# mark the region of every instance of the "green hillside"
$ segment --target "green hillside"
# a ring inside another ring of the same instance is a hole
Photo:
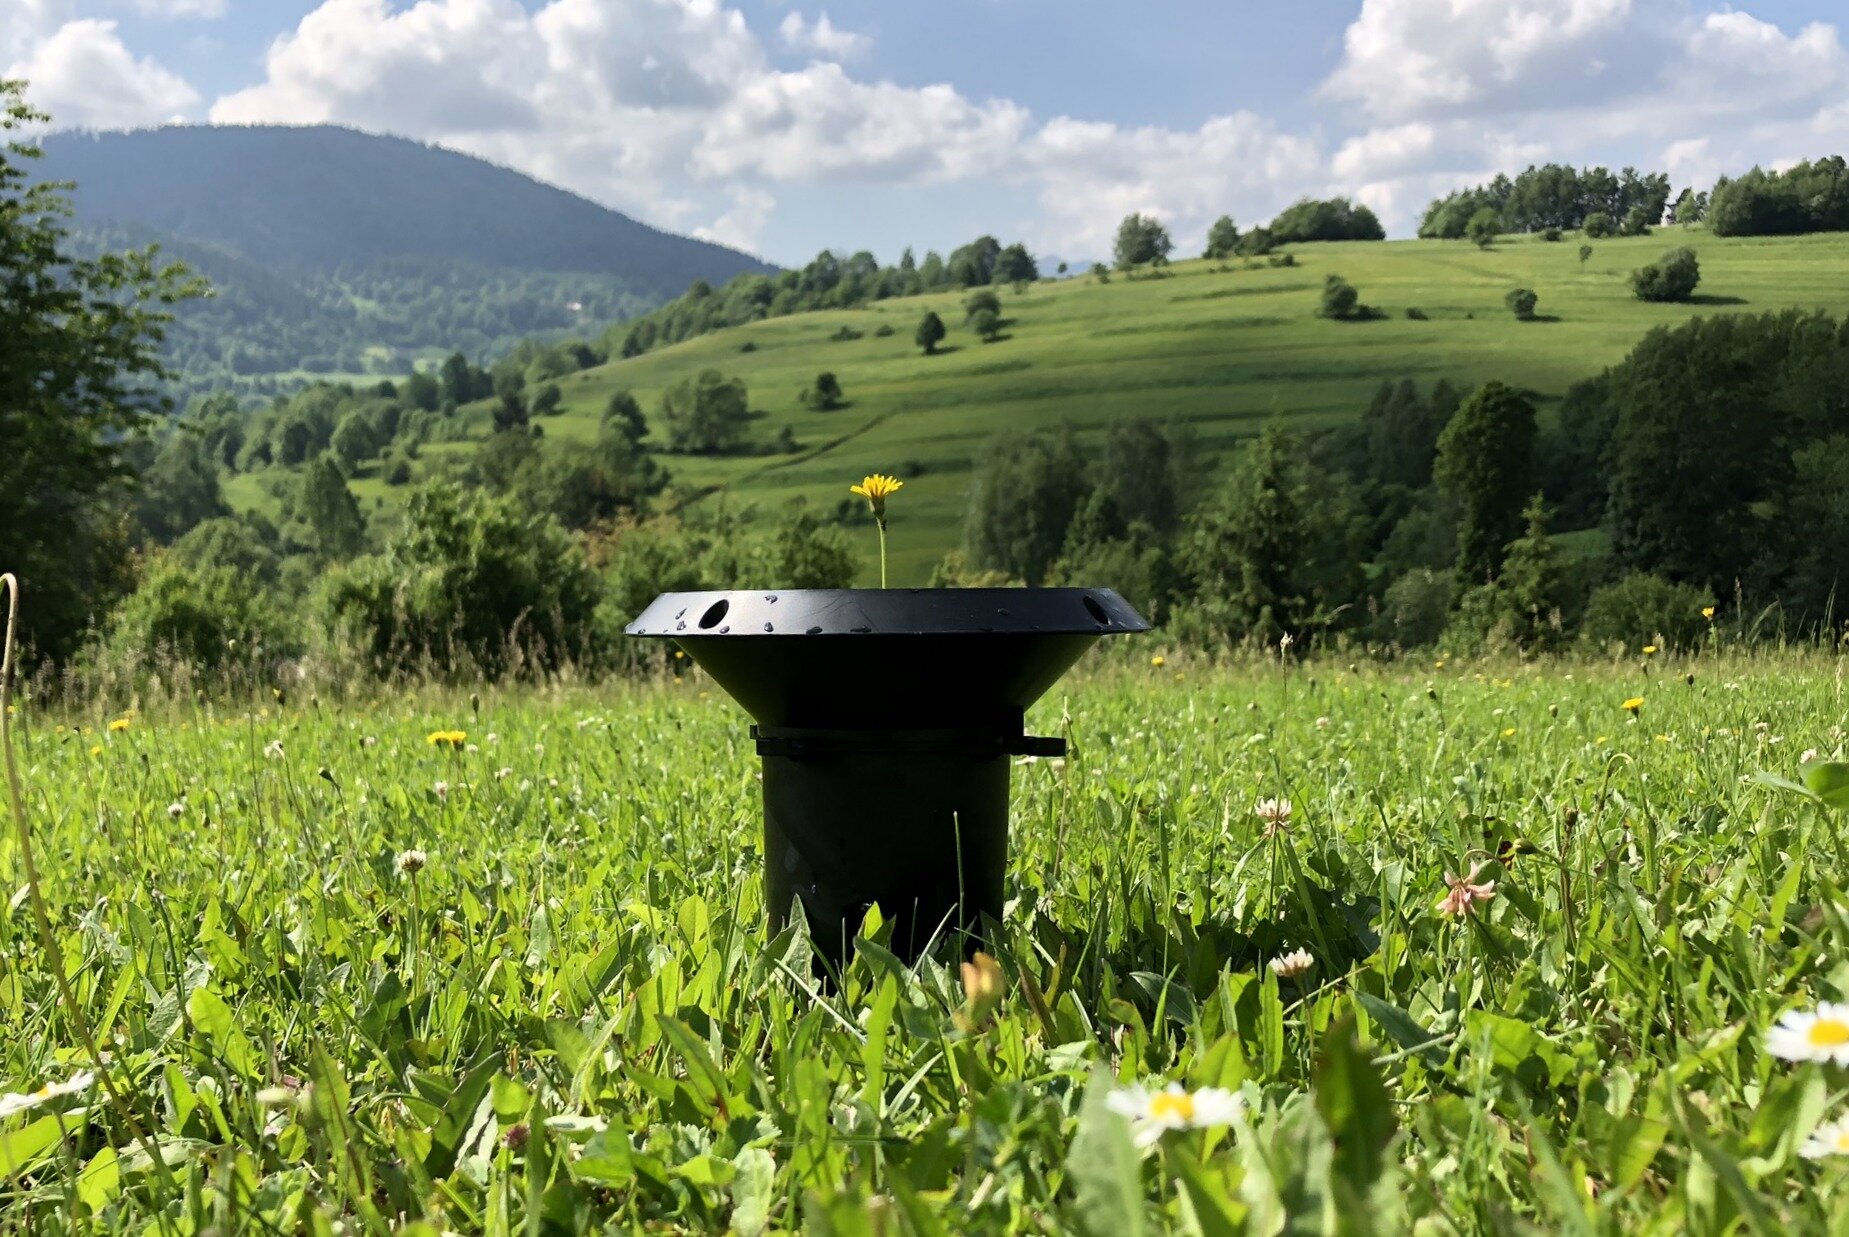
[[[1671,228],[1643,238],[1601,240],[1582,268],[1575,236],[1560,244],[1513,237],[1484,252],[1462,242],[1423,241],[1295,246],[1290,267],[1178,262],[1161,277],[1081,277],[1001,294],[1009,324],[1001,341],[983,345],[963,323],[962,294],[940,294],[768,320],[559,378],[563,414],[539,419],[549,449],[592,439],[609,394],[627,387],[654,417],[664,387],[708,365],[744,379],[761,418],[752,431],[765,450],[786,424],[801,444],[798,453],[664,457],[679,490],[704,503],[720,495],[768,507],[799,497],[828,513],[846,496],[848,484],[870,470],[897,471],[909,483],[892,508],[893,583],[922,584],[943,554],[958,543],[975,460],[995,431],[1072,424],[1083,432],[1142,414],[1189,422],[1203,451],[1217,459],[1273,416],[1298,429],[1358,416],[1381,381],[1404,378],[1471,384],[1497,378],[1533,392],[1545,416],[1569,385],[1620,359],[1648,329],[1700,314],[1767,311],[1796,305],[1849,313],[1849,235],[1730,239]],[[1628,272],[1683,243],[1699,250],[1703,278],[1693,305],[1643,304],[1629,291]],[[1384,318],[1337,323],[1314,316],[1323,279],[1332,272],[1348,279]],[[823,369],[837,373],[848,403],[828,413],[803,408],[799,392]],[[952,328],[940,355],[924,357],[911,338],[926,309],[935,309]],[[367,465],[352,485],[367,508],[401,498]],[[267,503],[262,472],[232,478],[226,492],[238,506]],[[1540,321],[1518,322],[1502,302],[1516,285],[1538,291]],[[471,442],[433,442],[424,449],[424,470],[468,458]],[[465,410],[475,437],[490,432],[486,403]],[[857,340],[830,339],[845,326],[864,333]]]

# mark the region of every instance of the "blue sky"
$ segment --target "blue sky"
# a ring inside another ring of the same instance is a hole
[[[1723,172],[1849,149],[1849,14],[1824,0],[1420,0],[1102,4],[1026,0],[940,0],[932,5],[795,0],[0,0],[0,72],[29,79],[31,97],[62,125],[110,129],[168,122],[337,123],[420,138],[493,158],[665,227],[731,242],[782,262],[800,262],[824,246],[895,257],[902,246],[948,248],[985,230],[1076,261],[1104,255],[1117,220],[1131,209],[1161,214],[1186,250],[1220,212],[1258,223],[1301,194],[1345,193],[1369,202],[1402,235],[1433,193],[1541,159],[1640,165],[1700,186]]]

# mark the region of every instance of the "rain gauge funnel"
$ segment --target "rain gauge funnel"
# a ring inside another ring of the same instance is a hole
[[[1047,589],[726,591],[663,594],[627,628],[629,635],[672,639],[753,717],[751,732],[763,764],[765,891],[772,931],[782,928],[799,898],[820,955],[839,964],[870,905],[893,925],[892,948],[903,957],[914,958],[937,935],[976,931],[983,915],[1001,918],[1006,859],[1010,765],[1014,756],[1063,756],[1065,739],[1027,736],[1023,714],[1102,636],[1148,631],[1149,624],[1111,589]]]

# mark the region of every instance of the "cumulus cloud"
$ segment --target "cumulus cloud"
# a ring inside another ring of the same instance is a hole
[[[785,46],[793,50],[812,52],[824,57],[840,59],[850,58],[867,50],[871,43],[870,39],[863,35],[839,29],[833,25],[827,13],[823,11],[813,23],[807,23],[800,13],[792,11],[780,23],[779,32]]]
[[[1787,162],[1822,149],[1815,144],[1849,96],[1849,63],[1835,27],[1815,22],[1791,34],[1744,11],[1694,13],[1677,0],[1363,0],[1362,11],[1344,33],[1342,60],[1321,87],[1321,97],[1353,106],[1371,123],[1342,142],[1331,162],[1337,180],[1360,183],[1358,193],[1403,228],[1428,194],[1542,160],[1629,163],[1666,169],[1681,183],[1701,183],[1754,162]]]
[[[135,57],[119,38],[114,21],[85,18],[63,22],[48,32],[21,40],[28,50],[24,57],[6,66],[0,77],[26,79],[30,102],[65,127],[116,128],[185,119],[199,103],[199,95],[186,81],[148,57]],[[16,17],[20,26],[50,14],[50,6],[28,2]]]
[[[172,19],[195,18],[219,18],[227,12],[228,0],[134,0],[136,9],[147,15]]]

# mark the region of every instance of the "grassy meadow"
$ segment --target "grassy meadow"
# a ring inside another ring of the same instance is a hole
[[[963,324],[962,293],[877,302],[863,309],[807,313],[728,330],[563,378],[563,415],[541,421],[550,440],[587,441],[611,392],[627,387],[653,417],[664,387],[709,365],[747,381],[761,442],[787,423],[804,449],[795,455],[666,458],[677,483],[767,505],[799,497],[831,512],[850,480],[875,469],[910,474],[904,518],[892,528],[893,584],[923,584],[944,552],[958,544],[972,469],[989,437],[999,430],[1073,424],[1084,432],[1136,414],[1188,422],[1205,452],[1217,458],[1274,416],[1296,428],[1356,418],[1382,380],[1476,384],[1494,377],[1534,392],[1544,416],[1568,386],[1621,359],[1651,327],[1682,322],[1693,313],[1762,312],[1795,306],[1849,313],[1849,237],[1827,234],[1790,238],[1719,239],[1700,229],[1665,228],[1648,237],[1600,240],[1582,267],[1576,234],[1559,243],[1513,236],[1482,252],[1465,242],[1409,241],[1294,245],[1295,267],[1245,269],[1244,263],[1176,262],[1161,278],[1081,277],[1035,284],[1019,297],[1001,288],[1007,337],[985,345]],[[1703,275],[1694,306],[1638,302],[1627,284],[1630,271],[1685,243],[1699,252]],[[1345,276],[1385,318],[1357,323],[1314,317],[1324,278]],[[798,394],[822,370],[836,372],[849,402],[828,413],[803,408]],[[952,328],[941,355],[925,358],[912,341],[917,322],[931,308]],[[1519,322],[1502,301],[1518,285],[1538,291],[1540,321]],[[363,502],[391,501],[382,482],[362,479],[354,485]],[[864,334],[858,341],[830,339],[844,325]],[[430,455],[468,451],[467,444],[437,445]],[[488,432],[486,405],[473,411],[480,433]]]
[[[1208,664],[1146,643],[1088,663],[1038,707],[1029,729],[1071,737],[1072,757],[1016,767],[1008,915],[987,944],[1001,966],[998,990],[966,989],[954,949],[907,969],[881,948],[877,920],[838,986],[817,985],[801,935],[763,938],[756,764],[741,714],[702,679],[334,699],[302,693],[245,707],[114,701],[77,714],[22,706],[10,721],[47,903],[78,1008],[109,1055],[108,1082],[0,1118],[0,1231],[11,1232],[990,1232],[1766,1233],[1843,1231],[1842,1163],[1799,1154],[1817,1125],[1844,1112],[1849,1070],[1769,1056],[1765,1036],[1781,1012],[1849,995],[1844,817],[1756,775],[1795,776],[1804,750],[1842,751],[1847,661],[1813,651],[1558,663]],[[946,407],[929,400],[924,371],[1033,358],[1053,323],[1080,339],[1085,286],[1024,297],[1017,340],[932,361],[875,358],[875,340],[845,346],[850,424],[891,401],[878,443],[924,451],[936,418],[1105,413],[1078,378],[1048,365],[1046,394]],[[59,992],[16,874],[0,933],[0,1090],[23,1093],[87,1069],[82,1030]],[[1365,341],[1320,380],[1327,415],[1395,360],[1387,340],[1442,327],[1464,357],[1514,356],[1565,379],[1576,339],[1594,362],[1623,347],[1574,315],[1619,317],[1591,272],[1556,324],[1388,322],[1314,328]],[[1138,1148],[1108,1104],[1117,1087],[1173,1081],[1236,1094],[1231,1120]],[[1377,246],[1377,279],[1343,257],[1371,302],[1444,305],[1418,272],[1477,254]],[[1301,272],[1182,273],[1119,295],[1160,298],[1319,277],[1315,256]],[[1312,326],[1292,321],[1264,361],[1254,348],[1226,366],[1310,367]],[[1262,390],[1157,387],[1170,409],[1265,405]],[[759,366],[800,347],[800,320],[761,326]],[[1440,911],[1450,873],[1495,886],[1460,916]],[[724,346],[706,340],[633,367],[655,380]],[[1573,257],[1537,244],[1486,255],[1484,265]],[[622,367],[574,386],[573,426]],[[1267,834],[1255,803],[1289,798],[1289,827]],[[1301,948],[1311,967],[1284,979],[1268,963]],[[1444,286],[1490,304],[1500,278]],[[0,870],[22,870],[9,832]]]

